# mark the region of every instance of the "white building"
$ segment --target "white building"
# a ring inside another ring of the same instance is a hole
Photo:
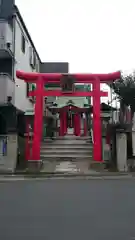
[[[24,113],[27,109],[32,110],[34,107],[34,103],[33,99],[28,97],[28,84],[21,80],[17,79],[16,74],[16,70],[19,70],[29,72],[36,72],[40,71],[41,60],[38,54],[28,31],[21,15],[17,7],[14,3],[14,0],[2,0],[0,8],[0,123],[1,127],[0,132],[2,134],[1,130],[6,128],[8,132],[12,131],[16,129],[17,119],[18,115]]]
[[[15,36],[15,40],[14,38],[15,44],[15,63],[14,68],[15,88],[15,99],[14,104],[16,108],[25,111],[29,109],[33,108],[33,104],[28,97],[28,93],[26,85],[23,81],[16,78],[16,70],[22,70],[28,72],[39,72],[40,70],[40,62],[41,64],[40,58],[33,43],[26,27],[21,16],[17,7],[15,6],[14,24]]]
[[[12,15],[9,20],[0,18],[0,105],[6,104],[10,97],[11,102],[17,109],[21,111],[25,111],[28,109],[33,108],[33,104],[28,97],[28,93],[26,83],[16,78],[16,70],[20,70],[29,72],[40,71],[40,64],[41,62],[38,54],[29,34],[24,22],[18,9],[14,4]]]

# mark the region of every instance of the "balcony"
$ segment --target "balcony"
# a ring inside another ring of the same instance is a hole
[[[13,57],[13,31],[11,27],[8,23],[4,21],[0,21],[0,59],[3,58],[9,58]]]
[[[10,103],[14,104],[14,98],[15,84],[10,75],[4,73],[0,73],[0,105],[4,105]]]

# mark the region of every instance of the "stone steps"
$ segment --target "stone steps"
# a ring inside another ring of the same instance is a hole
[[[64,154],[70,154],[68,153],[73,154],[83,154],[88,153],[88,154],[92,153],[92,148],[91,150],[89,149],[72,149],[74,148],[70,149],[66,149],[62,148],[61,149],[57,149],[51,148],[53,149],[41,149],[40,153],[42,154],[46,153],[44,154],[51,154],[49,153],[54,154],[61,154],[59,153]]]
[[[72,140],[70,139],[75,140],[81,141],[79,140],[89,140],[92,138],[88,136],[80,136],[82,137],[74,136],[70,136],[60,137],[60,136],[55,139],[57,140]]]
[[[41,153],[40,156],[43,157],[48,157],[46,158],[50,157],[54,157],[58,158],[58,157],[62,158],[66,157],[64,158],[83,158],[88,157],[93,155],[90,153],[78,153],[76,152],[72,153],[68,153],[66,154],[62,152],[60,153],[61,152],[55,153],[47,152],[49,153]]]
[[[45,140],[41,145],[41,150],[40,152],[41,160],[46,161],[69,161],[92,160],[92,157],[93,147],[91,142],[87,143],[87,141],[91,141],[91,138],[89,137],[82,137],[70,136],[71,135],[63,137],[58,137],[57,139],[51,140],[45,139]]]
[[[71,145],[69,144],[81,145],[81,144],[85,146],[85,145],[89,145],[93,143],[91,142],[87,142],[84,140],[78,140],[72,139],[74,140],[66,139],[68,140],[62,139],[64,140],[57,139],[59,140],[53,140],[49,142],[45,142],[41,143],[41,146],[49,144],[50,145],[56,145],[54,144],[59,145],[57,144],[65,145],[69,145],[67,144]]]
[[[42,142],[41,144],[41,148],[43,147],[50,146],[48,147],[53,146],[53,147],[56,146],[56,147],[59,146],[57,147],[62,146],[62,147],[66,146],[68,147],[69,145],[69,147],[73,146],[78,147],[78,148],[82,146],[83,147],[89,147],[94,145],[90,142],[86,142],[85,140],[71,140],[67,139],[69,140],[53,140],[49,142]]]
[[[50,161],[54,162],[53,161],[59,162],[63,161],[61,162],[68,161],[74,162],[81,161],[90,161],[90,163],[93,159],[92,155],[90,156],[91,155],[87,156],[79,156],[81,155],[77,156],[71,156],[73,155],[68,156],[62,155],[64,156],[48,155],[50,156],[46,155],[41,155],[40,157],[42,161]]]
[[[78,151],[91,151],[93,148],[90,144],[86,146],[84,145],[85,146],[79,145],[75,145],[69,144],[71,145],[65,145],[63,144],[62,146],[58,144],[56,145],[51,146],[53,145],[45,145],[41,146],[41,152],[42,150],[46,151],[50,150],[48,151],[54,150],[59,151],[63,150],[64,151],[68,151],[70,148],[70,151],[75,151],[73,150]]]
[[[59,140],[59,141],[63,140],[61,141],[66,140],[72,140],[70,139],[78,141],[82,140],[87,141],[92,141],[91,137],[87,136],[80,136],[82,137],[74,136],[63,136],[65,137],[61,136],[63,137],[58,136],[60,137],[55,137],[54,136],[53,141],[57,141]],[[46,138],[42,141],[47,142],[51,142],[52,140],[50,138]]]

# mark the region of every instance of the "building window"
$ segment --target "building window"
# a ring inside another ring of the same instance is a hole
[[[29,50],[30,58],[29,57],[31,67],[34,69],[35,69],[36,65],[36,56],[35,52],[31,46],[30,46]]]
[[[22,39],[21,46],[22,52],[25,53],[25,38],[22,34]]]
[[[31,100],[33,103],[35,100],[35,96],[31,97],[29,97],[29,93],[30,91],[34,91],[36,88],[36,84],[32,83],[26,83],[26,97],[28,97],[30,101]]]
[[[36,66],[36,55],[34,51],[33,56],[34,60],[33,58],[34,63],[33,61],[34,69]]]
[[[26,97],[30,96],[29,95],[29,83],[26,83]]]
[[[29,91],[32,91],[33,89],[33,84],[31,83],[26,83],[26,96],[29,97]]]
[[[36,72],[39,72],[39,65],[40,64],[36,63]]]

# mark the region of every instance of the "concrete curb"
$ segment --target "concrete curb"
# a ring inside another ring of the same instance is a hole
[[[78,177],[85,178],[90,177],[94,178],[109,177],[135,177],[135,173],[123,173],[109,172],[105,172],[87,173],[63,173],[55,172],[49,173],[46,172],[42,173],[27,173],[21,172],[23,173],[0,173],[0,177],[9,178],[17,178],[21,177],[26,178],[44,178],[67,178],[74,177],[74,178]]]

